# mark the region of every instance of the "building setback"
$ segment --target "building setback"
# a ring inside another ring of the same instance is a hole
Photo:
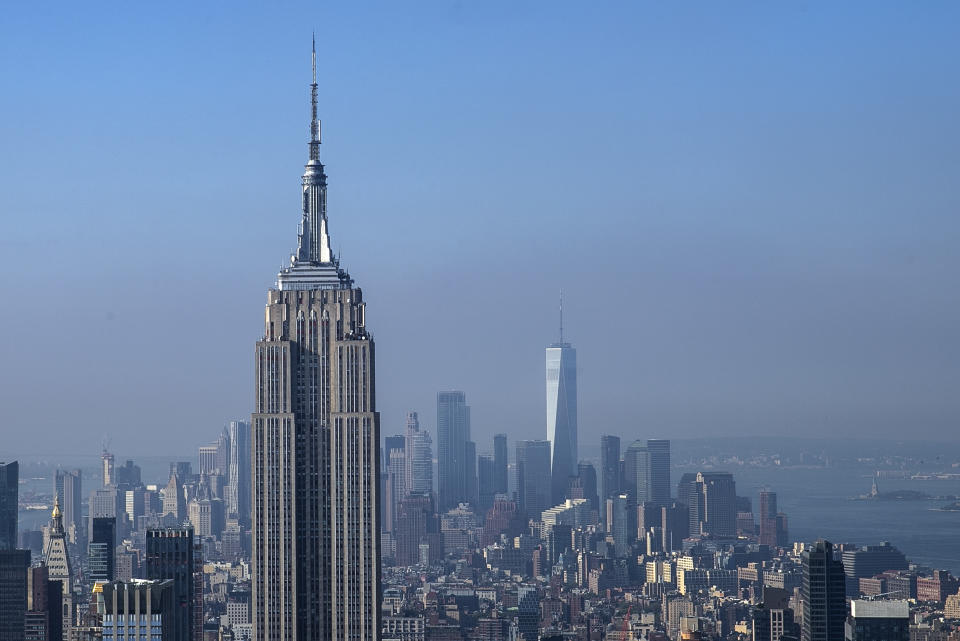
[[[361,291],[331,251],[327,213],[327,178],[320,156],[320,123],[317,117],[316,53],[311,88],[312,117],[308,160],[302,179],[302,215],[296,252],[278,276],[276,287],[268,292],[264,334],[255,349],[255,407],[251,422],[251,444],[253,464],[252,557],[252,623],[254,641],[376,640],[380,633],[380,449],[379,416],[375,407],[375,357],[373,336],[367,331],[365,305]]]

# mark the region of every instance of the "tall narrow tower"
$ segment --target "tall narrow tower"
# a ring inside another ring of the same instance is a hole
[[[255,641],[376,640],[380,633],[379,417],[374,404],[374,342],[366,327],[363,295],[331,251],[327,223],[327,179],[320,158],[320,125],[317,115],[316,53],[314,49],[309,158],[302,179],[302,212],[298,246],[289,266],[279,273],[276,287],[268,292],[264,336],[256,345],[256,399],[251,424],[253,555],[253,629]]]
[[[54,506],[51,517],[51,525],[49,537],[44,553],[44,560],[48,568],[48,579],[52,581],[60,581],[62,585],[62,637],[65,641],[73,637],[73,616],[74,612],[73,595],[73,579],[72,568],[67,547],[62,515],[59,504],[59,498],[55,496],[54,501]]]
[[[576,476],[578,467],[576,350],[563,339],[562,296],[560,302],[560,326],[559,341],[546,348],[546,423],[547,439],[551,445],[552,482],[551,499],[554,505],[561,503],[564,499],[570,476]]]

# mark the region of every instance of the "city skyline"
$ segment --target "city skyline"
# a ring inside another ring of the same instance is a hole
[[[0,454],[0,641],[473,641],[850,641],[930,639],[960,641],[960,438],[954,428],[960,413],[960,301],[952,278],[960,269],[955,116],[960,89],[943,81],[960,71],[957,6],[846,5],[677,7],[620,2],[596,8],[566,2],[312,7],[297,0],[280,8],[196,6],[188,21],[173,7],[42,11],[16,5],[0,24],[0,52],[15,99],[0,103],[0,191],[7,199],[0,225],[0,292],[23,313],[0,315],[0,387],[8,425]],[[507,277],[520,294],[507,313],[490,313]],[[559,333],[550,334],[549,292],[560,289]]]

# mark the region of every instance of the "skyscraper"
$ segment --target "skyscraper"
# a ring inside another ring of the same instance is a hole
[[[699,498],[698,505],[703,511],[698,510],[699,530],[692,531],[691,535],[700,534],[718,537],[736,537],[736,487],[732,474],[724,472],[697,473],[696,481]]]
[[[466,405],[465,394],[461,391],[438,392],[437,399],[438,473],[438,511],[442,513],[457,506],[461,502],[468,501],[469,491],[467,459],[467,443],[470,439],[470,408]]]
[[[543,511],[551,508],[550,442],[543,440],[525,440],[517,442],[516,457],[518,472],[518,493],[520,510],[530,519],[539,520]]]
[[[23,641],[25,629],[24,625],[27,606],[28,573],[30,565],[30,550],[12,548],[5,550],[0,550],[0,641]]]
[[[645,504],[658,507],[669,505],[671,497],[670,492],[670,440],[650,439],[645,442],[637,440],[629,446],[623,457],[625,486],[621,489],[635,499],[637,505]]]
[[[405,451],[406,476],[404,485],[408,493],[413,492],[429,494],[433,492],[432,438],[427,430],[421,430],[417,412],[407,413]]]
[[[250,428],[249,423],[242,421],[231,421],[227,428],[230,443],[229,454],[228,477],[225,500],[228,513],[236,517],[243,526],[250,525]]]
[[[507,435],[502,433],[494,435],[494,490],[495,494],[500,494],[507,495],[509,490],[508,479],[508,452]]]
[[[101,455],[101,459],[102,467],[101,471],[102,475],[102,483],[103,487],[108,487],[116,484],[116,480],[114,470],[114,463],[115,459],[113,454],[104,449]]]
[[[88,557],[89,573],[91,581],[111,581],[115,579],[116,522],[116,517],[92,517],[91,535],[88,547]]]
[[[198,471],[201,476],[215,473],[217,469],[218,449],[218,444],[203,445],[198,447]]]
[[[659,506],[669,505],[671,501],[671,472],[670,441],[665,439],[648,439],[646,443],[649,463],[649,501]]]
[[[406,477],[405,436],[394,436],[385,438],[385,455],[387,459],[387,468],[386,491],[389,496],[384,498],[385,510],[384,527],[385,531],[393,532],[395,527],[400,504],[407,492],[405,483]]]
[[[612,435],[601,435],[601,443],[600,496],[602,519],[606,526],[606,511],[603,507],[607,498],[612,498],[620,494],[620,438]]]
[[[478,475],[478,507],[481,512],[485,512],[492,507],[494,498],[496,494],[495,487],[495,469],[494,458],[486,454],[478,455],[477,463]]]
[[[145,571],[147,579],[156,581],[173,580],[173,594],[175,639],[186,641],[201,641],[200,637],[196,636],[197,602],[195,575],[202,568],[197,567],[194,549],[194,533],[191,527],[176,529],[151,529],[146,532],[146,546]],[[202,600],[200,606],[202,611]]]
[[[62,606],[60,610],[62,614],[62,631],[63,639],[71,639],[73,624],[73,578],[72,567],[68,552],[62,514],[59,505],[59,499],[55,495],[54,504],[51,516],[51,526],[48,540],[44,553],[44,559],[48,569],[48,578],[52,581],[57,581],[61,582]]]
[[[579,485],[582,489],[584,498],[590,502],[591,509],[599,512],[600,508],[597,483],[597,475],[595,467],[590,463],[586,461],[581,461],[578,465],[578,469]]]
[[[649,452],[644,442],[637,440],[632,443],[623,454],[624,468],[624,483],[623,492],[629,495],[636,505],[641,505],[650,501],[650,461]]]
[[[55,484],[54,491],[61,507],[66,532],[69,540],[74,541],[76,536],[83,536],[84,530],[82,512],[82,475],[81,470],[77,469],[72,471],[57,470],[55,474]]]
[[[168,483],[163,493],[163,501],[162,510],[164,515],[169,514],[173,515],[180,524],[187,516],[187,510],[185,498],[181,484],[178,475],[174,473],[170,478]]]
[[[379,416],[375,407],[374,341],[367,329],[363,294],[331,251],[327,213],[327,178],[320,156],[320,123],[317,117],[316,53],[311,88],[312,118],[308,160],[302,179],[302,214],[297,250],[278,276],[276,288],[268,292],[264,336],[256,345],[256,399],[252,418],[253,498],[252,613],[254,641],[298,641],[320,639],[364,641],[378,638],[380,631],[380,449]]]
[[[577,396],[576,363],[576,350],[563,340],[562,303],[561,298],[561,309],[559,341],[546,348],[546,437],[551,446],[552,504],[558,504],[563,502],[570,476],[577,476],[578,454]]]
[[[844,641],[846,611],[845,580],[843,564],[834,558],[833,547],[829,541],[819,540],[808,550],[803,553],[802,562],[803,574],[801,591],[803,603],[802,632],[801,641]]]
[[[19,471],[18,462],[14,461],[10,463],[0,463],[0,551],[14,550],[17,546],[19,508],[18,504],[19,482]]]

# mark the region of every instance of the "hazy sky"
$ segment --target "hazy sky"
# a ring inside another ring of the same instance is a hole
[[[437,390],[466,390],[479,452],[495,431],[529,439],[545,435],[544,347],[557,337],[557,291],[564,289],[566,335],[579,350],[581,448],[593,449],[602,431],[633,438],[761,433],[958,439],[960,411],[960,48],[958,3],[504,3],[482,2],[328,3],[11,3],[0,17],[0,397],[3,411],[0,457],[94,453],[107,433],[118,456],[192,453],[230,418],[250,416],[254,343],[261,334],[266,291],[296,244],[300,177],[307,154],[311,30],[316,29],[332,241],[368,299],[368,318],[377,342],[377,391],[384,435],[398,432],[409,408],[433,431]]]

